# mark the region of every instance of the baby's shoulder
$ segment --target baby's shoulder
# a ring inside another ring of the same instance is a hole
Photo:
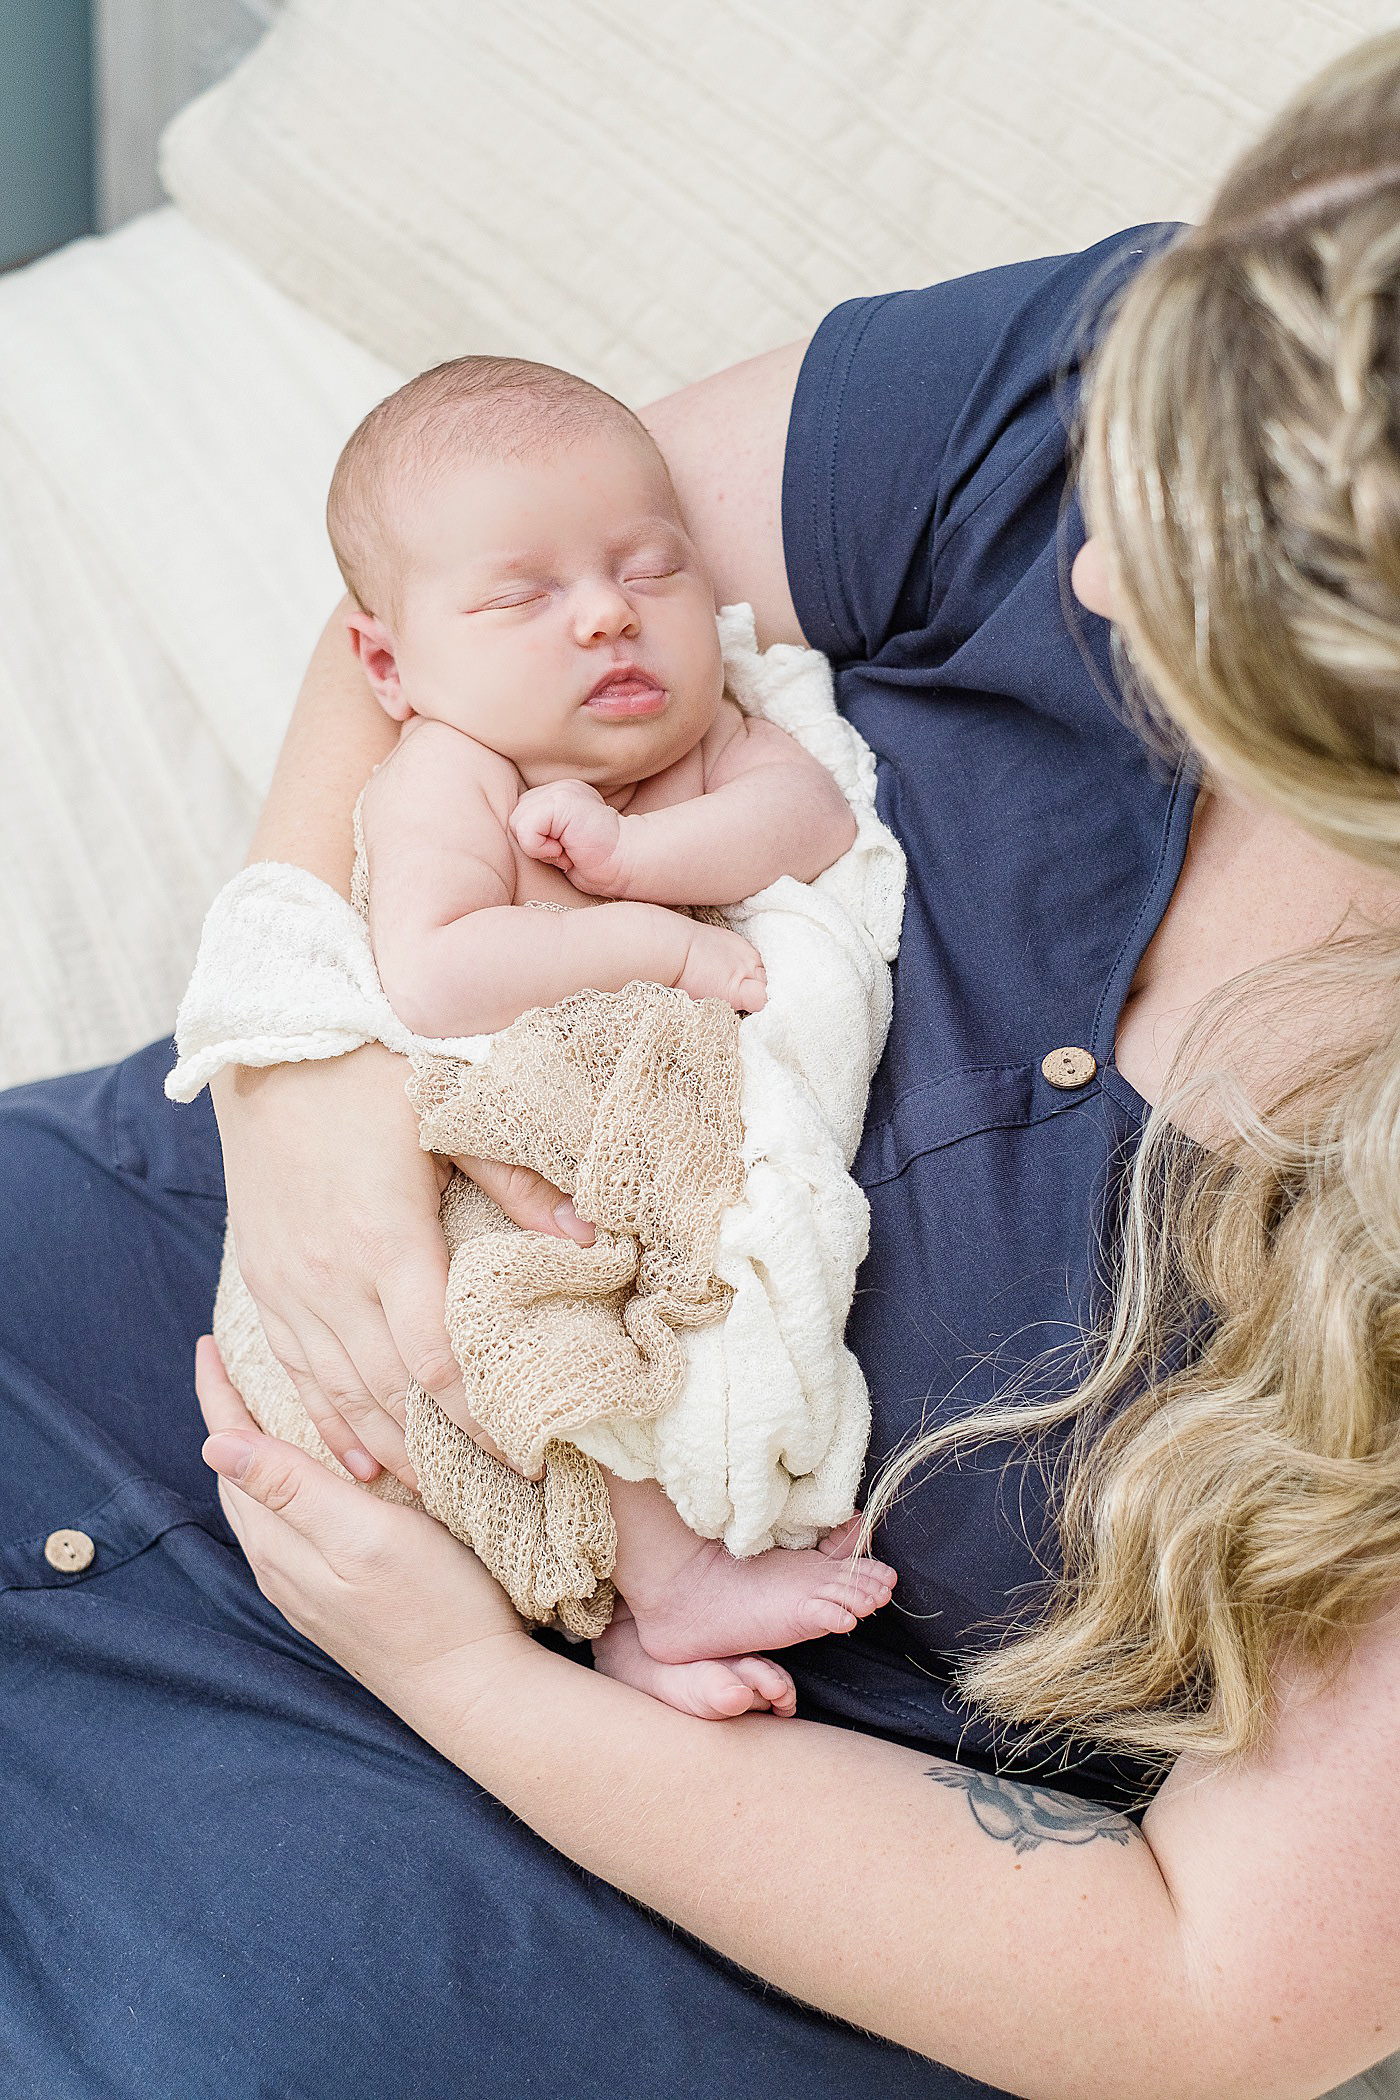
[[[715,721],[701,743],[705,791],[711,791],[758,764],[768,763],[778,756],[802,756],[802,748],[782,729],[761,716],[746,714],[726,695]]]
[[[362,805],[363,837],[371,868],[379,881],[387,868],[438,869],[444,857],[464,854],[498,869],[506,880],[513,864],[507,822],[521,791],[519,776],[512,763],[449,725],[417,719],[369,782]]]
[[[382,809],[405,803],[436,805],[472,796],[473,789],[504,823],[521,791],[520,775],[511,762],[451,725],[415,717],[404,729],[393,752],[376,771],[366,792],[366,807],[376,804]]]

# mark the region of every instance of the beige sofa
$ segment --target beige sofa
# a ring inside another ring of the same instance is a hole
[[[339,443],[398,374],[466,349],[499,349],[569,364],[636,403],[807,331],[840,298],[1083,244],[1129,222],[1191,215],[1237,147],[1320,63],[1396,17],[1383,0],[760,0],[290,0],[275,28],[236,73],[179,115],[165,142],[169,207],[0,282],[0,967],[0,1085],[115,1057],[168,1028],[209,897],[241,858],[306,655],[339,589],[320,526],[324,489]],[[1345,2090],[1400,2095],[1395,2063]]]

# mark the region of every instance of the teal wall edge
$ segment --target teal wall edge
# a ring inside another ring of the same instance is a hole
[[[92,229],[94,222],[94,180],[91,13],[89,0],[0,0],[0,269],[10,267]]]

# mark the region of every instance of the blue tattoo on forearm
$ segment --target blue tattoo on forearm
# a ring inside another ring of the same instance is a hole
[[[1124,1846],[1141,1835],[1123,1815],[1097,1804],[1021,1782],[1010,1781],[951,1764],[940,1764],[927,1770],[934,1783],[963,1792],[973,1816],[984,1833],[1000,1842],[1009,1842],[1016,1852],[1026,1852],[1046,1843],[1076,1846],[1102,1839]]]

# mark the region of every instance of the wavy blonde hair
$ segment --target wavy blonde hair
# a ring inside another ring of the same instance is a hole
[[[1267,1737],[1281,1649],[1324,1671],[1344,1658],[1348,1639],[1400,1585],[1400,935],[1350,934],[1225,989],[1190,1036],[1145,1130],[1126,1189],[1112,1302],[1074,1392],[1049,1404],[1002,1401],[916,1442],[885,1469],[868,1502],[872,1526],[914,1469],[992,1436],[1065,1434],[1056,1502],[1064,1570],[1045,1616],[961,1669],[966,1694],[1004,1720],[1156,1760],[1245,1754]],[[1231,174],[1204,221],[1143,267],[1124,295],[1089,370],[1081,429],[1085,514],[1110,556],[1119,643],[1137,686],[1215,772],[1348,854],[1400,874],[1400,32],[1373,41],[1332,67],[1291,105]],[[1328,1045],[1258,1100],[1211,1063],[1223,1041],[1268,1028],[1283,1006],[1289,1033]],[[1181,1135],[1208,1095],[1210,1148]]]

